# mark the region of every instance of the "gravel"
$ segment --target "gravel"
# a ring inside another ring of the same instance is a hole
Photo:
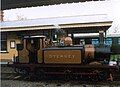
[[[2,82],[1,87],[120,87],[120,85],[115,86],[117,85],[109,85],[111,84],[107,85],[109,84],[105,85],[97,85],[95,84],[96,85],[90,84],[81,84],[77,83],[79,84],[74,84],[74,82],[67,82],[63,83],[55,82],[48,81],[50,82],[43,82],[41,81],[37,82],[25,81],[11,80],[3,80],[2,79],[1,84]]]
[[[2,72],[1,77],[1,87],[120,87],[120,81],[108,82],[99,82],[95,83],[97,82],[91,82],[93,83],[89,82],[75,81],[70,81],[54,80],[49,80],[39,81],[41,80],[37,81],[31,81],[20,78],[20,76],[17,76],[12,68],[8,67],[2,67],[1,70],[1,74]]]

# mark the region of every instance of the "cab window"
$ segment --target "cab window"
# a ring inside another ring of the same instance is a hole
[[[99,40],[97,39],[92,39],[92,44],[95,45],[99,44]]]
[[[6,52],[7,50],[7,34],[5,33],[1,33],[1,39],[0,41],[1,45],[0,43],[1,47],[0,45],[1,49],[0,52]]]
[[[112,45],[112,38],[106,38],[105,40],[105,44],[108,45]]]
[[[120,46],[120,38],[118,38],[118,43]]]

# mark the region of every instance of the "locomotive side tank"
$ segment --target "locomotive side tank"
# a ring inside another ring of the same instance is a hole
[[[64,47],[60,48],[45,48],[44,51],[44,63],[50,63],[65,64],[80,64],[83,62],[81,61],[83,57],[82,53],[83,55],[82,51],[83,53],[83,47]]]

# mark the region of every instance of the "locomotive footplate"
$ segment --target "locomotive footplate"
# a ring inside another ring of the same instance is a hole
[[[50,68],[51,67],[52,68],[53,67],[57,68],[62,67],[66,68],[64,67],[78,68],[106,68],[119,69],[119,66],[115,66],[103,65],[88,65],[90,64],[86,65],[74,64],[25,64],[27,63],[23,64],[25,63],[21,64],[23,63],[19,64],[12,64],[8,63],[7,66],[14,67],[46,67]]]
[[[49,71],[53,72],[51,71],[56,72],[62,71],[61,72],[64,70],[70,70],[77,73],[77,72],[81,72],[83,69],[83,71],[86,70],[84,71],[98,70],[109,70],[111,72],[115,72],[119,70],[119,67],[117,66],[101,65],[85,65],[73,64],[69,65],[63,64],[65,65],[61,64],[63,65],[57,64],[8,64],[8,66],[15,68],[28,68],[30,72],[31,71],[35,71],[35,69],[42,69],[47,70],[44,72],[48,72],[46,71],[51,72]]]

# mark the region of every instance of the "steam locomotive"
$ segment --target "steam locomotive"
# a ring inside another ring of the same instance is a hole
[[[90,45],[92,44],[80,45],[73,45],[72,40],[70,37],[64,37],[64,41],[62,43],[62,41],[58,44],[53,44],[51,40],[49,40],[47,41],[45,36],[25,36],[23,39],[23,43],[21,44],[17,44],[17,47],[18,55],[16,58],[14,55],[14,61],[11,65],[15,70],[17,73],[23,76],[37,77],[41,79],[42,78],[43,78],[47,75],[56,75],[61,76],[61,75],[65,77],[65,79],[74,79],[78,77],[82,78],[86,77],[89,79],[97,81],[98,80],[111,80],[112,82],[115,73],[118,69],[117,65],[111,66],[110,67],[109,63],[111,52],[111,47],[103,44],[99,44],[98,46]]]

